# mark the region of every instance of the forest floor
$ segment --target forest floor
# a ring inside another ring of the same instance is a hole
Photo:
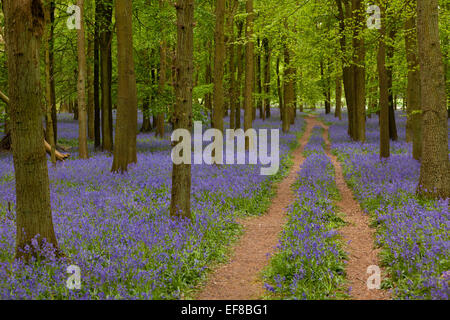
[[[313,116],[307,116],[306,121],[306,130],[299,142],[300,146],[292,152],[292,158],[293,164],[286,178],[280,182],[276,188],[276,194],[266,214],[262,216],[243,219],[238,222],[243,225],[244,231],[243,235],[235,246],[229,262],[220,266],[211,273],[205,286],[196,297],[200,300],[246,300],[259,299],[265,294],[261,274],[268,264],[270,258],[275,251],[280,235],[287,220],[286,211],[287,207],[295,201],[295,195],[292,189],[298,175],[298,171],[305,159],[303,154],[304,148],[310,139],[313,128],[317,126],[324,128],[323,135],[326,146],[326,154],[331,160],[335,169],[336,181],[341,197],[337,205],[340,211],[345,214],[345,218],[347,225],[341,228],[340,232],[346,244],[346,251],[348,255],[346,273],[351,298],[358,300],[381,300],[391,298],[386,290],[369,290],[365,281],[368,277],[367,268],[372,265],[381,266],[378,256],[379,250],[374,248],[374,231],[369,225],[369,218],[363,212],[345,181],[341,167],[336,156],[332,155],[328,135],[328,127]]]

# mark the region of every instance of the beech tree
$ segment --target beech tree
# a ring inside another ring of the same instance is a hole
[[[78,78],[77,87],[78,107],[79,143],[79,157],[82,159],[88,159],[87,138],[87,120],[86,97],[86,70],[87,66],[86,59],[85,33],[84,22],[84,0],[77,0],[77,4],[80,9],[80,29],[77,30],[78,63]]]
[[[420,160],[421,156],[422,141],[421,140],[421,107],[420,100],[421,94],[419,65],[417,47],[416,16],[416,0],[412,0],[408,2],[406,22],[405,23],[405,38],[406,58],[408,66],[407,83],[407,111],[406,134],[406,141],[412,141],[413,147],[413,156],[416,160]]]
[[[439,35],[438,12],[438,0],[417,0],[417,30],[420,73],[422,120],[422,155],[419,184],[416,191],[420,195],[432,198],[450,198],[450,164],[448,154],[448,137],[447,106],[445,86],[444,67]]]
[[[253,94],[254,72],[254,43],[252,39],[253,33],[253,23],[254,19],[253,6],[253,0],[246,0],[246,11],[247,15],[245,29],[246,44],[245,47],[245,75],[244,98],[244,131],[246,131],[252,127],[253,117],[253,101],[254,103]],[[249,141],[248,137],[245,138],[247,151],[252,143],[253,147],[253,142]]]
[[[225,51],[224,28],[225,6],[225,0],[216,0],[216,10],[215,8],[216,22],[214,40],[215,40],[214,63],[214,75],[213,80],[214,84],[213,99],[213,106],[212,127],[217,129],[223,132],[224,128],[223,126],[224,106],[224,98],[223,79],[224,73]]]
[[[56,249],[58,248],[53,226],[50,202],[50,195],[47,162],[44,144],[44,132],[42,122],[39,59],[39,52],[45,24],[43,4],[41,0],[3,0],[3,8],[5,13],[7,52],[8,59],[9,105],[10,121],[16,190],[16,257],[27,259],[36,252],[25,252],[24,249],[27,245],[31,247],[32,239],[39,235],[39,243],[44,239]]]
[[[192,96],[193,74],[193,43],[194,39],[193,35],[194,23],[194,0],[179,0],[175,5],[177,16],[177,43],[175,67],[176,69],[176,81],[175,85],[176,103],[173,116],[174,130],[179,129],[185,129],[191,132],[192,124]],[[190,201],[191,185],[191,164],[173,164],[172,171],[172,184],[170,212],[172,216],[178,216],[191,218],[191,205]],[[177,143],[173,142],[174,146]]]
[[[132,0],[125,0],[123,1],[116,1],[115,11],[116,19],[118,50],[118,82],[117,105],[117,119],[115,139],[114,158],[112,168],[113,172],[127,172],[128,164],[137,162],[136,144],[137,130],[137,94],[135,73],[134,69],[133,48],[132,19]]]

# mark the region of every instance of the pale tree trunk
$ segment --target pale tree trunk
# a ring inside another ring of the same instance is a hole
[[[422,123],[422,154],[420,176],[417,194],[431,198],[450,198],[450,164],[448,154],[448,130],[444,67],[439,36],[438,13],[438,0],[417,0],[417,29],[421,87]]]
[[[419,65],[417,47],[416,18],[416,14],[415,10],[416,4],[416,0],[411,0],[409,4],[413,6],[408,11],[409,16],[405,23],[405,39],[406,57],[408,65],[407,103],[407,113],[406,134],[407,142],[412,141],[413,145],[413,158],[420,161],[421,155],[422,142],[421,139],[421,109],[420,100],[421,94]]]
[[[247,15],[246,22],[246,29],[245,34],[246,38],[245,53],[245,61],[246,65],[245,72],[245,80],[244,103],[244,132],[252,128],[253,112],[253,101],[254,103],[253,94],[254,66],[254,43],[252,39],[253,35],[253,25],[254,19],[253,4],[253,0],[246,0],[246,11]],[[246,150],[249,150],[250,146],[253,147],[253,141],[252,143],[247,136],[245,140]]]
[[[42,120],[41,97],[40,88],[39,51],[44,28],[44,9],[41,0],[3,0],[6,26],[6,40],[7,44],[9,93],[10,103],[9,109],[15,179],[16,199],[16,257],[27,259],[38,252],[25,253],[23,250],[26,245],[32,247],[32,239],[39,235],[39,243],[44,239],[56,249],[58,248],[53,226],[50,199],[49,181],[46,155],[43,143],[44,139]]]
[[[77,30],[78,63],[78,79],[77,86],[78,108],[79,141],[79,157],[82,159],[88,159],[87,136],[87,121],[86,98],[86,55],[85,40],[84,17],[84,0],[77,0],[77,4],[80,9],[80,29]]]
[[[213,96],[213,106],[212,127],[223,132],[224,127],[223,123],[224,109],[224,98],[223,79],[224,73],[225,51],[224,28],[225,6],[225,0],[216,0],[216,7],[215,11],[216,21],[214,38],[215,42],[214,65],[214,72],[213,81],[214,85]]]
[[[52,67],[53,69],[52,52],[53,30],[52,25],[51,12],[53,9],[53,2],[47,2],[44,7],[45,31],[44,39],[45,39],[44,51],[45,61],[45,90],[46,112],[46,133],[47,139],[51,147],[50,157],[51,161],[54,166],[56,165],[56,143],[55,139],[53,122],[52,113],[53,106],[55,103],[54,91],[52,89],[54,82],[52,81],[53,75]]]
[[[175,86],[176,104],[174,112],[174,130],[179,129],[187,129],[190,133],[192,126],[192,102],[193,64],[193,48],[194,44],[193,37],[194,11],[194,0],[179,0],[175,6],[177,14],[177,39],[176,62],[176,82]],[[172,180],[171,201],[170,210],[171,216],[178,216],[187,218],[191,218],[190,194],[191,192],[191,164],[173,164],[172,175]]]
[[[115,11],[116,19],[118,54],[117,58],[118,64],[117,112],[114,157],[111,171],[123,173],[128,170],[128,165],[137,162],[136,142],[137,132],[137,93],[133,54],[132,17],[132,0],[116,1]]]
[[[380,3],[382,21],[381,22],[380,36],[377,60],[377,64],[378,72],[380,97],[379,102],[380,115],[379,119],[380,127],[380,158],[389,158],[390,156],[389,124],[389,103],[388,80],[388,75],[386,66],[386,62],[385,25],[384,17],[385,19],[385,5]]]

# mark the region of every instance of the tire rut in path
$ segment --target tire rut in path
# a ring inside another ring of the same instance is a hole
[[[304,147],[309,140],[313,126],[310,118],[306,118],[306,130],[299,141],[300,146],[292,152],[292,165],[286,178],[281,181],[276,188],[276,193],[267,212],[263,216],[241,219],[237,221],[244,226],[244,233],[235,246],[229,262],[220,266],[209,275],[206,285],[197,296],[197,300],[250,300],[259,299],[264,293],[263,284],[259,278],[260,273],[268,263],[268,255],[273,253],[279,240],[279,236],[287,220],[286,208],[295,201],[295,195],[290,186],[296,181],[299,169],[304,160],[302,155]]]
[[[374,247],[375,242],[374,229],[369,226],[370,221],[368,215],[364,214],[359,204],[354,198],[353,193],[347,185],[343,175],[343,170],[336,156],[332,155],[330,151],[331,147],[328,135],[328,126],[317,120],[313,120],[314,126],[320,126],[324,129],[323,136],[326,146],[326,153],[331,160],[335,170],[336,184],[341,195],[341,199],[337,204],[341,212],[345,214],[344,220],[349,224],[339,229],[339,231],[344,239],[348,255],[346,271],[346,277],[351,288],[350,293],[351,298],[357,300],[385,300],[390,299],[390,295],[388,291],[375,289],[369,290],[366,282],[370,274],[367,274],[367,268],[372,265],[380,266],[380,261],[378,257],[379,249]]]

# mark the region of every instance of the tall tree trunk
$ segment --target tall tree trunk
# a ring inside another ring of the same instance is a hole
[[[166,81],[167,71],[167,45],[164,36],[160,44],[160,69],[159,73],[158,94],[162,96],[165,92]],[[163,111],[159,110],[156,115],[156,129],[155,133],[156,137],[163,139],[164,137],[164,133],[165,115]],[[159,7],[162,11],[165,5],[163,0],[159,0]]]
[[[422,117],[422,156],[419,183],[417,189],[417,194],[431,198],[450,198],[450,163],[448,155],[448,130],[444,67],[439,35],[438,6],[438,0],[417,0],[417,26],[419,61],[420,67]]]
[[[177,40],[176,63],[176,84],[175,88],[176,100],[176,107],[174,111],[174,129],[185,129],[190,132],[192,125],[192,93],[193,71],[193,35],[194,13],[194,0],[179,0],[176,5],[177,17]],[[172,175],[172,184],[170,212],[172,216],[179,216],[187,218],[191,218],[190,196],[191,190],[191,164],[173,164]]]
[[[264,90],[264,109],[266,114],[266,118],[270,118],[270,94],[271,70],[270,66],[271,62],[271,57],[268,38],[263,38],[262,43],[264,50],[264,86],[263,84]]]
[[[27,259],[37,251],[28,253],[23,250],[27,246],[33,248],[32,239],[39,235],[39,243],[44,239],[56,249],[58,248],[53,226],[50,199],[50,195],[47,162],[44,145],[44,136],[43,132],[40,87],[39,50],[44,29],[44,9],[41,0],[4,0],[3,5],[5,17],[8,64],[9,95],[10,101],[9,109],[11,120],[10,124],[11,130],[16,196],[16,257]]]
[[[236,48],[234,44],[235,40],[234,29],[234,20],[235,12],[238,6],[238,0],[232,0],[230,4],[229,17],[228,21],[229,43],[227,47],[228,49],[230,59],[229,63],[230,85],[229,91],[230,103],[230,129],[236,129],[236,113],[238,106],[236,91],[237,84],[236,81],[236,77],[237,61],[235,56]]]
[[[242,44],[242,40],[244,24],[241,20],[238,23],[238,38],[240,41],[237,46],[237,63],[238,69],[237,92],[236,99],[237,97],[236,112],[236,119],[235,123],[237,128],[241,128],[241,113],[243,101],[243,93],[244,85],[243,87],[244,67],[244,56],[243,54],[244,48]]]
[[[56,145],[52,114],[52,110],[55,106],[53,73],[53,30],[52,11],[54,10],[54,6],[53,2],[47,2],[44,7],[45,31],[45,54],[44,52],[45,60],[45,89],[46,111],[46,138],[51,147],[51,161],[53,165],[56,165]]]
[[[381,22],[380,36],[377,60],[377,64],[378,72],[380,95],[379,104],[380,114],[379,118],[380,126],[380,158],[389,158],[390,156],[389,124],[389,104],[388,81],[388,77],[386,65],[386,55],[385,32],[385,24],[384,20],[385,14],[385,9],[384,4],[380,4],[381,12],[381,16],[383,20]]]
[[[246,0],[246,11],[247,15],[246,22],[246,29],[245,34],[246,38],[245,53],[245,61],[246,65],[245,74],[245,81],[244,104],[244,132],[253,127],[252,126],[252,122],[253,114],[252,116],[253,106],[253,97],[252,93],[253,89],[254,65],[254,44],[252,40],[253,34],[253,23],[254,19],[253,6],[253,0]],[[250,141],[247,136],[245,140],[246,150],[249,150],[253,145],[253,141]]]
[[[84,16],[84,0],[77,0],[77,4],[80,9],[80,29],[77,30],[78,63],[78,77],[77,88],[78,106],[78,110],[79,118],[78,116],[79,132],[79,157],[82,159],[88,159],[87,136],[87,121],[86,98],[86,56],[85,39]]]
[[[118,54],[117,56],[118,66],[117,112],[115,142],[114,157],[111,171],[123,173],[128,170],[128,165],[137,162],[136,142],[137,130],[137,97],[136,80],[134,67],[133,50],[132,19],[132,0],[127,1],[116,1],[115,12],[116,18]]]
[[[386,47],[386,56],[389,62],[387,69],[388,80],[389,100],[389,131],[390,139],[394,141],[398,141],[398,137],[396,123],[394,107],[393,81],[393,68],[392,59],[393,61],[395,47],[391,44],[394,42],[396,31],[392,25],[389,34],[389,39],[388,43]]]
[[[88,138],[93,141],[95,137],[95,126],[94,93],[94,77],[93,73],[92,62],[94,59],[94,42],[90,35],[88,38],[88,49],[87,47],[88,52],[87,75],[87,104],[88,126]]]
[[[212,79],[211,55],[211,51],[210,47],[212,43],[208,41],[207,46],[206,44],[206,49],[208,52],[206,65],[205,72],[205,78],[206,84],[211,84],[213,80]],[[212,123],[212,118],[213,108],[212,103],[213,105],[212,99],[212,95],[211,93],[207,93],[205,97],[205,107],[211,115],[211,125]]]
[[[224,74],[225,52],[224,27],[225,7],[225,0],[216,0],[216,7],[215,11],[216,21],[214,37],[215,44],[214,63],[214,74],[213,81],[214,85],[213,98],[213,106],[212,127],[223,132],[224,128],[223,122],[224,110],[224,99],[223,78]]]
[[[405,23],[405,40],[406,56],[408,67],[407,100],[407,111],[406,134],[407,141],[412,141],[413,145],[413,158],[420,161],[421,155],[422,142],[421,139],[421,122],[422,118],[421,113],[420,96],[421,98],[420,78],[419,65],[417,47],[416,18],[415,9],[416,11],[416,0],[412,0],[408,3],[412,6],[408,8],[408,14],[410,14]]]
[[[143,123],[140,132],[145,133],[147,133],[151,131],[152,127],[151,128],[150,113],[150,99],[148,95],[147,94],[144,98],[142,107],[143,111]]]
[[[283,82],[284,92],[283,112],[282,121],[282,129],[284,133],[289,132],[291,122],[293,103],[294,94],[293,85],[293,75],[292,68],[290,65],[290,53],[286,44],[284,50],[284,61],[285,65]]]
[[[355,72],[353,64],[351,65],[348,57],[350,49],[347,45],[346,34],[346,18],[351,21],[351,12],[350,1],[343,3],[343,0],[335,0],[337,5],[338,11],[339,22],[340,42],[341,52],[342,50],[343,80],[346,103],[348,115],[348,133],[351,138],[354,139],[356,138],[354,121],[355,117],[354,115],[356,106],[354,102],[355,100],[355,93],[354,76]],[[344,9],[344,3],[345,5],[345,12]]]
[[[99,5],[99,0],[96,0],[95,9],[95,23],[94,46],[94,74],[93,78],[94,102],[94,145],[95,149],[101,148],[101,121],[100,114],[101,116],[100,93],[100,66],[99,45],[100,41],[99,36],[99,32],[101,16],[100,15],[101,11]]]
[[[258,97],[257,102],[257,107],[259,110],[259,117],[264,120],[265,120],[265,112],[263,108],[263,101],[262,96],[263,90],[261,70],[261,55],[260,50],[259,48],[256,58],[256,68],[257,66],[256,73],[256,80]],[[258,47],[260,47],[260,41],[258,37]]]
[[[366,141],[365,140],[366,100],[365,87],[365,52],[364,39],[362,35],[362,30],[360,25],[364,25],[365,19],[365,9],[363,11],[362,0],[352,0],[352,8],[354,15],[354,19],[359,24],[355,27],[353,35],[353,45],[355,57],[354,72],[354,84],[355,100],[354,104],[355,108],[355,140],[362,142]]]
[[[103,0],[99,5],[101,11],[100,15],[101,21],[99,33],[100,41],[99,45],[100,49],[101,77],[101,108],[102,140],[102,146],[103,150],[113,152],[112,115],[111,86],[112,64],[111,47],[112,37],[112,33],[109,29],[111,24],[113,3],[112,0]]]
[[[341,112],[342,104],[342,78],[340,74],[336,76],[336,78],[335,83],[336,81],[335,97],[336,103],[335,112],[334,116],[342,120],[342,110]]]
[[[284,111],[283,103],[284,99],[283,98],[281,85],[280,72],[280,58],[278,55],[276,65],[277,84],[277,90],[279,102],[280,115],[281,121],[283,118],[283,109]]]

